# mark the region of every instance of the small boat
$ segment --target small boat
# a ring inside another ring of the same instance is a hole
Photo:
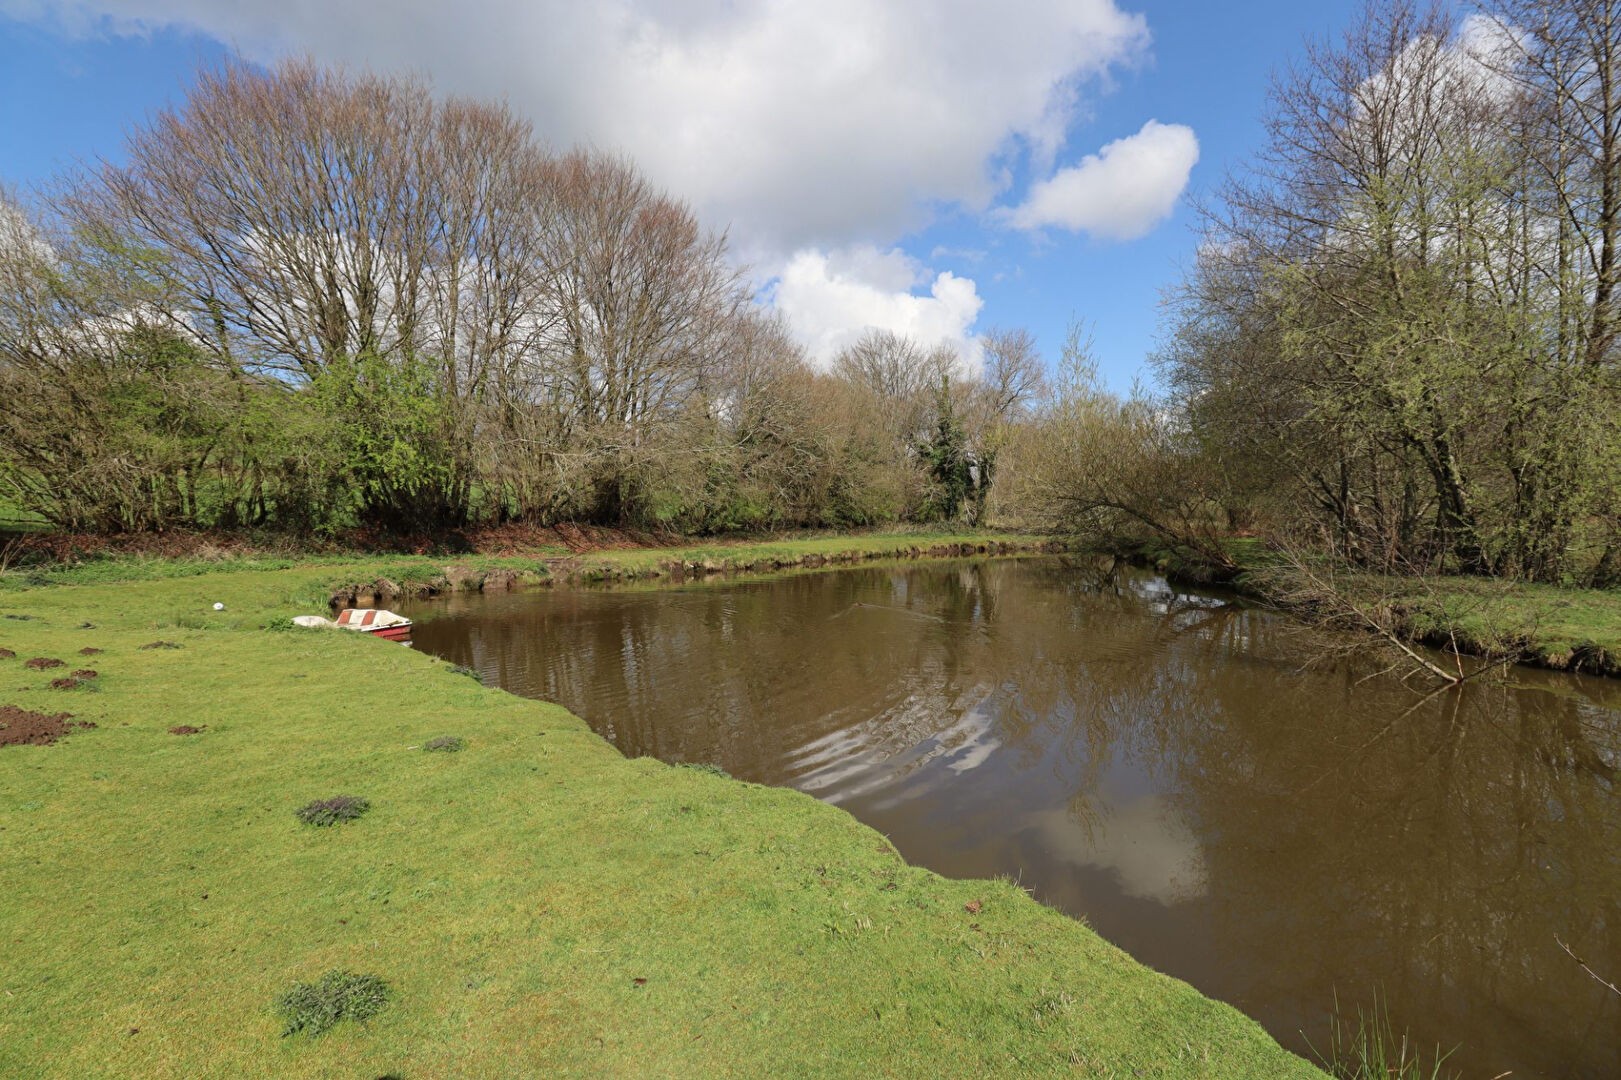
[[[340,628],[361,632],[393,641],[408,641],[411,635],[412,621],[395,613],[380,609],[350,609],[342,610],[334,624]]]

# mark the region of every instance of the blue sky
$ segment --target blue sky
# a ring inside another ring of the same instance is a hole
[[[868,324],[964,342],[991,326],[1027,326],[1053,359],[1072,316],[1091,324],[1105,378],[1118,389],[1130,385],[1158,337],[1160,297],[1190,261],[1198,237],[1187,197],[1208,191],[1258,146],[1269,74],[1300,55],[1303,37],[1333,34],[1361,7],[1355,0],[1204,2],[1192,0],[1021,0],[1016,4],[775,5],[711,0],[614,0],[594,7],[536,0],[466,0],[452,7],[423,0],[212,4],[204,0],[0,0],[0,181],[27,189],[80,160],[119,156],[123,132],[183,93],[194,68],[238,50],[257,63],[292,51],[380,69],[417,71],[450,91],[504,97],[557,146],[584,140],[628,152],[673,193],[691,199],[711,225],[730,228],[735,248],[813,351],[824,354]],[[1199,159],[1191,169],[1117,157],[1108,179],[1057,199],[1058,213],[1031,211],[1033,193],[1118,139],[1140,146],[1149,120],[1167,137],[1156,144],[1185,164],[1195,137]],[[1169,211],[1121,209],[1137,195]]]

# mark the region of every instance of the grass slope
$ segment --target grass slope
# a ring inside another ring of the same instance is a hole
[[[1240,1014],[1136,963],[1078,923],[1040,906],[1010,883],[949,881],[905,864],[880,835],[807,796],[621,756],[563,709],[492,691],[409,649],[338,632],[257,630],[269,616],[305,609],[350,569],[328,565],[0,593],[0,626],[0,702],[96,722],[52,747],[0,747],[0,1076],[932,1076],[1029,1075],[1275,1077],[1318,1075]],[[393,1002],[367,1024],[344,1022],[322,1037],[280,1037],[277,996],[334,968],[378,975],[392,986]],[[321,830],[299,824],[296,808],[336,793],[370,799],[365,818]],[[22,662],[39,654],[100,671],[92,689],[57,691]],[[462,753],[423,753],[422,742],[447,733],[467,739]],[[206,728],[199,736],[168,735],[180,723]],[[179,649],[140,649],[161,638]]]

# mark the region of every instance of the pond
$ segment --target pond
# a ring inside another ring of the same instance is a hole
[[[959,879],[1006,875],[1143,961],[1245,1011],[1296,1051],[1327,1047],[1329,1015],[1384,1010],[1422,1046],[1457,1047],[1448,1064],[1473,1077],[1610,1077],[1621,1075],[1621,997],[1598,983],[1559,943],[1613,982],[1621,979],[1621,683],[1521,669],[1431,696],[1284,619],[1219,595],[1176,590],[1151,575],[1045,558],[922,563],[660,587],[577,589],[452,598],[413,607],[418,648],[478,670],[486,683],[567,706],[628,755],[717,764],[741,779],[796,788],[840,806],[889,837],[909,861]]]

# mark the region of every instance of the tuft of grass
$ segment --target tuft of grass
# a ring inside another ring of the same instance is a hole
[[[459,736],[447,735],[434,738],[424,743],[422,749],[429,752],[439,752],[454,753],[462,751],[466,745],[465,739]]]
[[[283,1037],[303,1032],[311,1036],[319,1036],[343,1020],[364,1021],[377,1014],[390,1000],[392,993],[386,982],[377,976],[331,970],[312,983],[298,982],[278,999],[276,1005],[285,1022]]]
[[[370,809],[370,802],[361,796],[339,795],[330,798],[312,801],[299,809],[296,814],[300,821],[313,826],[324,827],[358,819]]]
[[[1442,1051],[1438,1045],[1429,1055],[1412,1043],[1406,1031],[1397,1032],[1386,1005],[1376,996],[1371,1012],[1364,1012],[1359,1006],[1354,1024],[1342,1014],[1337,999],[1331,1024],[1329,1045],[1326,1053],[1319,1053],[1313,1048],[1325,1070],[1341,1080],[1451,1080],[1459,1074],[1444,1068],[1453,1051]]]
[[[470,677],[476,681],[482,681],[480,674],[477,670],[471,667],[463,665],[453,665],[449,670],[454,674]]]
[[[695,771],[725,778],[729,778],[730,774],[723,768],[717,764],[708,762],[694,762],[690,763],[682,763],[680,767]]]

